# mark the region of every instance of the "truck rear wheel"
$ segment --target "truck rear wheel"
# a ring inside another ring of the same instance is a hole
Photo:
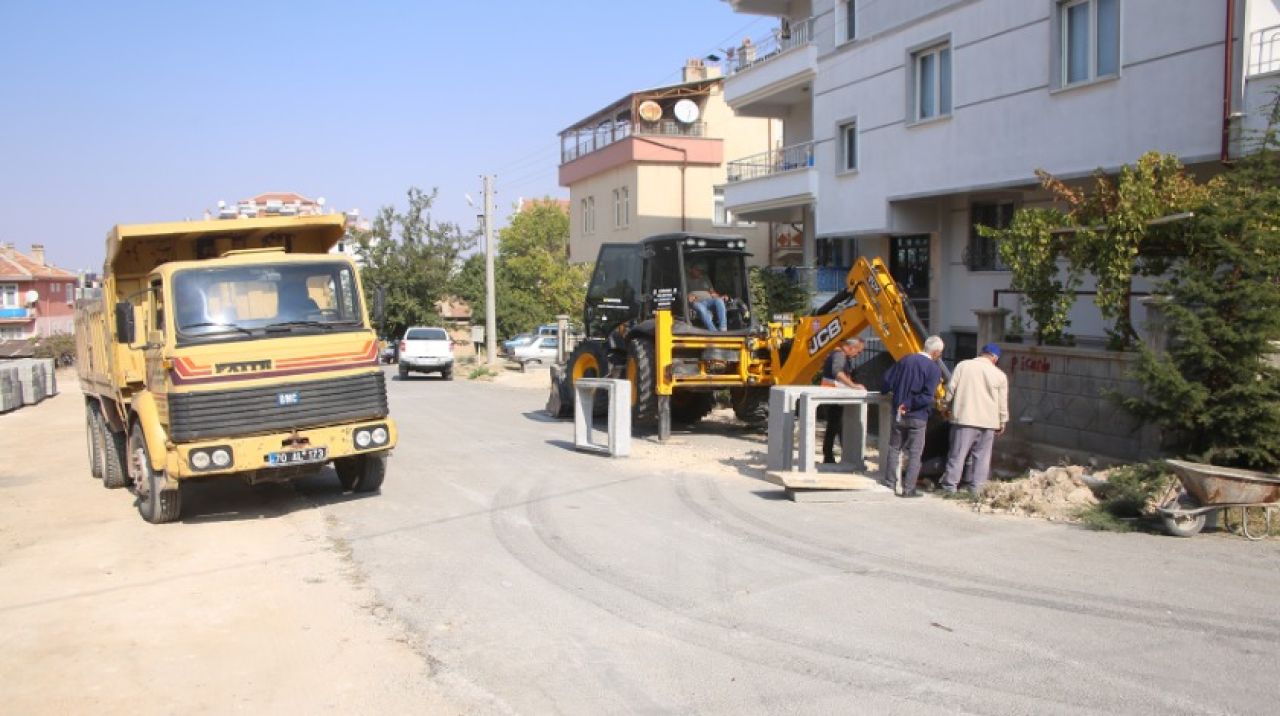
[[[379,453],[378,455],[361,455],[334,459],[334,465],[340,483],[345,491],[353,491],[359,493],[367,493],[379,490],[384,480],[387,456]]]
[[[86,402],[86,438],[88,454],[88,460],[92,477],[97,478],[102,478],[101,445],[101,429],[99,425],[101,418],[95,404]]]
[[[654,345],[648,337],[635,337],[627,340],[627,357],[626,376],[632,385],[631,401],[634,424],[649,425],[654,424],[658,418],[658,397],[656,391],[656,361]]]
[[[179,516],[181,509],[181,493],[178,485],[169,486],[169,481],[162,470],[158,472],[152,468],[142,429],[139,424],[134,424],[129,439],[130,473],[134,483],[137,508],[143,519],[152,524],[160,524],[175,521]]]
[[[98,422],[99,430],[100,464],[100,472],[104,487],[111,489],[117,489],[127,486],[129,478],[126,463],[126,452],[124,434],[113,432],[106,417],[100,415]]]

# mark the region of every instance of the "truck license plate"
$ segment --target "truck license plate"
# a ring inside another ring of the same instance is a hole
[[[268,453],[266,457],[266,461],[270,467],[282,467],[292,465],[322,462],[327,459],[327,447],[316,447],[299,450]]]

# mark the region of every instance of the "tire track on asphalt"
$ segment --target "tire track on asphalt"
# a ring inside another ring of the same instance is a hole
[[[573,548],[558,534],[546,513],[546,482],[531,488],[532,495],[519,500],[509,483],[495,497],[491,524],[502,547],[520,563],[558,589],[642,630],[715,653],[742,664],[779,671],[840,686],[864,689],[899,702],[920,704],[954,713],[1059,712],[1092,712],[1090,708],[990,685],[978,690],[973,684],[937,676],[929,666],[859,650],[856,645],[798,640],[793,633],[763,625],[706,613],[702,604],[658,591],[653,585],[599,564]],[[622,599],[609,596],[605,591],[584,589],[578,582],[540,559],[528,545],[530,535],[565,565],[588,576]],[[998,692],[1017,703],[995,712],[989,706],[990,692]],[[524,506],[528,526],[519,526],[511,516],[517,506]],[[665,618],[644,618],[644,613],[657,613]],[[655,628],[655,624],[670,622],[669,628]],[[737,648],[727,649],[724,645],[732,640]],[[860,667],[860,672],[850,672],[849,665]],[[630,599],[630,607],[618,602]]]
[[[1267,625],[1267,629],[1241,628],[1232,621],[1234,616],[1165,604],[1122,598],[1107,598],[1108,606],[1096,606],[1097,595],[994,578],[976,578],[954,569],[941,568],[877,554],[844,544],[838,548],[816,545],[811,537],[788,531],[748,513],[726,501],[713,481],[702,479],[719,514],[715,514],[708,505],[695,500],[688,490],[686,476],[672,476],[678,496],[688,509],[720,529],[775,551],[833,569],[941,591],[1075,614],[1083,614],[1130,623],[1139,623],[1154,627],[1173,627],[1185,630],[1208,632],[1241,639],[1274,643],[1280,640],[1280,622],[1264,617],[1250,619]],[[729,516],[745,526],[729,526],[719,515]],[[944,578],[936,578],[920,572],[940,573]],[[1166,613],[1170,616],[1154,615],[1150,612]]]
[[[1066,604],[1036,597],[1025,597],[987,588],[952,584],[925,576],[857,562],[848,556],[850,552],[881,561],[903,566],[915,564],[909,560],[894,558],[863,551],[847,545],[836,548],[815,545],[812,539],[795,534],[756,517],[725,501],[716,484],[705,477],[701,481],[710,494],[709,498],[723,514],[751,525],[753,529],[728,525],[688,491],[687,476],[671,475],[677,494],[689,510],[727,534],[786,556],[803,560],[841,573],[907,584],[934,590],[1066,612],[1075,615],[1098,616],[1098,610],[1087,606]],[[1091,673],[1090,679],[1109,682],[1115,693],[1141,693],[1168,708],[1189,713],[1210,713],[1216,711],[1214,705],[1197,702],[1160,690],[1153,684],[1112,673],[1104,676]],[[1017,652],[1019,656],[1053,666],[1067,663],[1084,668],[1090,666],[1040,644],[1033,649],[1008,640],[1001,640],[1006,648]],[[1154,626],[1188,628],[1171,620],[1142,620],[1131,614],[1116,611],[1102,616],[1128,622],[1145,621]],[[998,580],[1019,590],[1030,591],[1038,589],[1007,580]],[[962,581],[977,582],[974,578],[954,570],[945,570]],[[1167,605],[1150,605],[1150,609],[1169,610]],[[1106,711],[1109,704],[1102,702],[1095,707]]]

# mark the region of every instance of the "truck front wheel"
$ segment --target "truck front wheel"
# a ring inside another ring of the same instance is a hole
[[[171,486],[163,471],[156,472],[151,465],[141,425],[135,424],[130,433],[128,447],[130,462],[130,475],[133,479],[137,506],[140,514],[148,523],[159,524],[175,521],[179,516],[181,508],[181,495],[179,486],[175,484]]]
[[[375,455],[361,455],[334,459],[334,466],[341,484],[345,491],[353,491],[359,493],[373,492],[379,490],[384,479],[387,459],[385,453]]]

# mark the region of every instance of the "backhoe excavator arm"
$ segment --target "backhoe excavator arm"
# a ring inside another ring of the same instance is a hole
[[[881,260],[860,257],[848,273],[846,288],[824,305],[815,316],[798,318],[790,351],[785,361],[775,360],[774,382],[779,385],[808,384],[820,369],[828,353],[846,338],[858,336],[869,327],[879,336],[885,348],[895,360],[922,350],[925,334],[923,326]],[[944,379],[938,390],[939,401],[944,395],[950,372],[943,366]],[[774,331],[770,341],[773,346],[780,345],[781,331]],[[775,347],[775,358],[780,354]]]

